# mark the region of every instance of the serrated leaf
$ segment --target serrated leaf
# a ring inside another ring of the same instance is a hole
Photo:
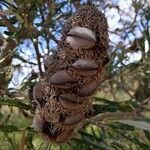
[[[148,140],[150,141],[150,132],[148,131],[144,131],[144,133]]]
[[[9,36],[13,35],[14,33],[6,31],[4,31],[4,35],[5,34]]]
[[[119,129],[129,131],[133,131],[134,129],[134,127],[129,125],[118,122],[117,122],[107,125],[113,129],[117,129],[118,130]]]
[[[118,149],[118,150],[122,149],[120,150],[125,150],[126,149],[124,145],[122,145],[118,140],[117,142],[113,140],[113,142],[111,144],[113,147]]]
[[[44,24],[42,23],[36,23],[34,24],[38,27],[40,27]]]
[[[15,131],[19,131],[18,127],[11,125],[0,125],[0,131],[5,132],[10,132],[8,133]]]
[[[0,26],[5,27],[7,25],[2,22],[0,22]]]
[[[85,144],[90,146],[89,149],[92,148],[96,148],[106,150],[111,150],[109,149],[113,150],[115,149],[111,147],[102,142],[98,142],[98,143],[88,140],[79,139],[75,138],[72,138],[72,141],[76,141],[74,142]]]
[[[16,16],[17,20],[21,23],[24,23],[24,20],[20,15],[16,14]]]
[[[92,139],[97,141],[101,140],[95,136],[94,136],[91,134],[85,133],[87,132],[79,131],[80,135],[84,138],[83,139],[85,138],[83,137],[91,139],[92,141]]]
[[[30,110],[33,108],[29,105],[24,103],[17,99],[5,99],[1,97],[0,98],[0,106],[3,105],[13,106],[21,108],[26,110]]]
[[[3,115],[0,111],[0,119],[4,118],[3,117]]]
[[[10,22],[13,24],[17,23],[18,21],[16,17],[17,16],[14,16],[10,18]]]
[[[142,142],[139,140],[137,139],[139,138],[134,138],[129,136],[123,135],[125,137],[137,145],[140,145],[138,146],[144,150],[149,150],[150,149],[150,145],[147,144]]]
[[[94,100],[102,102],[110,105],[114,105],[118,106],[119,104],[119,102],[110,101],[110,100],[102,98],[96,97],[94,97]]]
[[[129,120],[120,120],[120,122],[128,125],[133,126],[136,128],[137,128],[148,131],[150,132],[150,123],[143,121]]]
[[[94,114],[95,115],[101,113],[110,112],[114,112],[118,110],[118,107],[113,105],[112,106],[110,105],[105,105],[93,104]]]
[[[132,112],[133,111],[133,107],[129,104],[125,102],[122,102],[119,106],[119,110],[123,112]]]
[[[26,143],[27,149],[34,149],[33,140],[33,134],[29,131],[28,130],[26,137]]]

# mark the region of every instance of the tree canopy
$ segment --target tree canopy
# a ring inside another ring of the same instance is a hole
[[[149,113],[150,91],[150,5],[148,0],[114,0],[110,1],[86,0],[24,0],[0,0],[0,149],[6,150],[11,149],[30,150],[34,149],[38,150],[43,149],[103,149],[130,150],[141,149],[146,150],[150,149],[149,141],[150,139],[150,122]],[[44,58],[50,54],[57,52],[57,47],[58,43],[61,38],[61,32],[67,19],[82,6],[87,4],[93,5],[104,13],[107,18],[109,27],[109,35],[110,43],[109,53],[111,61],[107,67],[107,77],[104,82],[100,85],[96,95],[93,96],[95,115],[86,120],[83,127],[76,136],[66,143],[60,145],[49,143],[43,140],[42,137],[35,132],[32,127],[32,121],[35,111],[35,102],[31,96],[32,88],[43,74],[44,70],[43,62]]]

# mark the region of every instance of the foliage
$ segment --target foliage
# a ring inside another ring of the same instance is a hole
[[[22,150],[26,149],[30,150],[55,149],[91,149],[95,150],[99,149],[106,150],[134,150],[138,149],[149,150],[150,132],[150,109],[149,105],[150,97],[150,35],[149,31],[150,21],[150,7],[147,1],[129,0],[109,1],[85,0],[87,1],[71,0],[67,1],[49,0],[2,0],[0,3],[0,149],[5,150],[9,149]],[[93,98],[94,102],[94,115],[90,118],[86,120],[83,127],[76,136],[66,143],[61,145],[48,143],[35,133],[32,128],[32,120],[35,108],[34,103],[28,97],[28,91],[37,81],[39,77],[43,75],[43,60],[45,56],[56,51],[59,38],[60,39],[61,33],[64,23],[71,14],[76,11],[84,4],[93,4],[99,9],[103,10],[107,17],[109,23],[110,45],[110,55],[111,61],[108,67],[108,75],[104,83],[99,86],[99,90]],[[140,56],[140,59],[135,58]]]

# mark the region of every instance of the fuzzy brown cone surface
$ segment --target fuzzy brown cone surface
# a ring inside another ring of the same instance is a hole
[[[62,38],[59,42],[58,52],[56,56],[48,56],[44,62],[46,67],[44,78],[35,86],[34,91],[34,97],[38,104],[33,122],[33,126],[35,130],[43,134],[47,140],[60,143],[68,141],[81,127],[83,122],[88,116],[92,110],[92,94],[96,92],[98,83],[102,82],[105,78],[105,67],[109,59],[107,51],[109,47],[108,40],[108,28],[107,21],[103,13],[99,11],[92,6],[84,6],[66,22],[62,34]]]

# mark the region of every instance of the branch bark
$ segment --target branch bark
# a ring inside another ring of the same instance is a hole
[[[31,39],[33,43],[33,44],[36,54],[38,67],[40,76],[41,78],[43,76],[42,65],[40,60],[41,56],[41,55],[38,48],[38,42],[37,38],[35,42],[33,39]]]

